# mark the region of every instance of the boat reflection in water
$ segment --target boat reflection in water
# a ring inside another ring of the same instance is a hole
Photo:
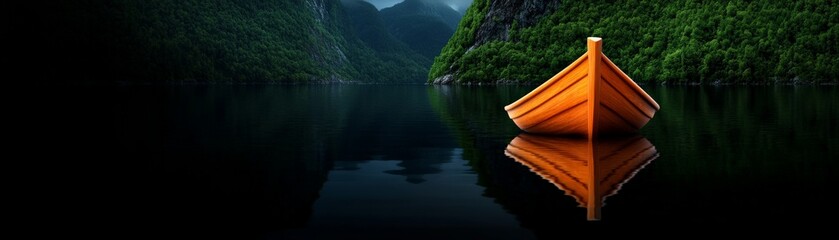
[[[660,156],[654,145],[645,138],[639,135],[599,139],[585,139],[535,135],[526,133],[522,133],[510,142],[505,151],[506,155],[529,168],[534,172],[564,191],[568,195],[574,197],[581,207],[587,208],[588,220],[600,220],[600,210],[606,198],[617,193],[622,185],[653,160]]]

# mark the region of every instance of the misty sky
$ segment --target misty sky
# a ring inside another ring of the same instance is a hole
[[[456,10],[463,11],[471,4],[473,0],[435,0],[438,1],[443,2],[447,4]],[[394,5],[403,1],[404,0],[365,0],[376,6],[380,10],[383,8],[390,7]],[[432,0],[426,0],[429,1],[434,1]]]

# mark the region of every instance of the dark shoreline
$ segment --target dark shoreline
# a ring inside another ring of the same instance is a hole
[[[230,81],[218,82],[196,81],[176,81],[154,82],[150,81],[146,82],[122,81],[107,82],[91,81],[63,82],[54,82],[46,81],[28,85],[33,86],[194,86],[217,85],[241,86],[248,85],[416,85],[439,86],[538,86],[544,82],[494,82],[488,83],[482,82],[474,83],[470,82],[466,83],[448,83],[444,84],[421,82],[414,83],[404,82],[396,82],[392,83],[386,82],[335,81],[321,81],[298,83],[298,82],[264,81],[236,82]],[[641,86],[839,86],[839,82],[817,82],[786,81],[782,82],[754,82],[732,83],[670,83],[664,82],[660,83],[640,82],[635,82]]]
[[[803,82],[785,81],[779,82],[753,82],[731,83],[674,83],[662,82],[660,83],[640,82],[635,83],[641,86],[651,86],[655,85],[666,86],[839,86],[839,82]],[[469,82],[467,83],[450,83],[444,84],[426,83],[426,85],[448,85],[471,86],[496,86],[519,85],[523,86],[538,85],[542,84],[544,82],[501,82],[487,83],[481,82],[475,83]]]

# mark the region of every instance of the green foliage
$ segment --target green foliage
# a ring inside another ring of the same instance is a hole
[[[437,77],[442,76],[448,71],[456,71],[460,68],[459,62],[460,58],[472,44],[475,36],[475,32],[481,24],[489,9],[489,1],[485,1],[477,0],[468,8],[453,36],[450,39],[441,52],[435,59],[429,73],[429,78],[432,80]]]
[[[399,16],[388,19],[390,32],[397,38],[409,46],[415,51],[430,60],[437,56],[453,34],[454,30],[446,25],[444,22],[431,16],[421,15],[410,15],[408,16]]]
[[[391,50],[383,51],[366,46],[352,29],[346,12],[338,1],[266,0],[233,1],[217,0],[81,0],[77,1],[59,1],[34,9],[33,16],[38,42],[36,47],[50,72],[40,78],[79,78],[97,81],[163,82],[180,81],[213,82],[314,82],[344,80],[357,81],[392,82],[423,81],[429,60],[413,59],[413,55]]]
[[[383,20],[375,6],[367,2],[359,0],[343,0],[342,4],[346,10],[355,33],[366,45],[378,51],[406,51],[407,46],[392,36],[388,31]]]
[[[541,82],[547,80],[585,52],[585,37],[596,36],[604,38],[604,53],[636,81],[666,81],[672,83],[757,83],[798,79],[806,81],[836,81],[839,70],[839,12],[839,3],[819,1],[728,1],[724,2],[681,0],[666,2],[642,0],[612,2],[596,1],[563,2],[552,14],[542,17],[536,25],[518,29],[518,23],[513,22],[509,41],[494,41],[467,51],[473,45],[474,31],[486,14],[490,0],[477,0],[468,11],[455,35],[436,59],[429,74],[430,80],[447,74],[456,73],[457,82],[493,82],[497,80],[511,80],[521,82]]]
[[[403,42],[391,35],[377,9],[371,4],[363,1],[353,0],[346,0],[341,2],[348,14],[355,35],[367,46],[375,50],[380,61],[374,58],[362,69],[367,71],[361,73],[365,76],[372,76],[391,82],[410,76],[407,80],[414,82],[419,82],[425,77],[427,69],[431,64],[433,56],[437,54],[451,33],[443,38],[433,51],[437,51],[427,54],[412,47],[417,46],[429,46],[421,42],[414,44],[410,42]],[[419,41],[426,40],[422,38],[412,38]]]
[[[390,32],[395,37],[407,44],[410,48],[423,56],[429,60],[427,66],[430,66],[432,59],[437,56],[453,34],[461,18],[461,14],[442,2],[418,0],[407,0],[388,8],[381,9],[381,16]]]

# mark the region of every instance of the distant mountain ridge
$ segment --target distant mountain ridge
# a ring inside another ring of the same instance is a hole
[[[437,56],[453,34],[460,21],[462,14],[449,6],[444,4],[440,1],[430,0],[406,0],[391,7],[382,9],[380,15],[391,34],[401,41],[407,44],[410,48],[428,58],[432,59]]]
[[[378,12],[374,5],[368,2],[360,0],[342,0],[341,2],[347,12],[356,35],[370,47],[380,51],[395,50],[408,47],[390,34]]]
[[[448,5],[444,5],[442,1],[430,0],[406,0],[391,7],[381,9],[381,12],[384,19],[393,19],[401,16],[418,15],[436,18],[442,21],[453,30],[456,29],[460,21],[462,14]]]

